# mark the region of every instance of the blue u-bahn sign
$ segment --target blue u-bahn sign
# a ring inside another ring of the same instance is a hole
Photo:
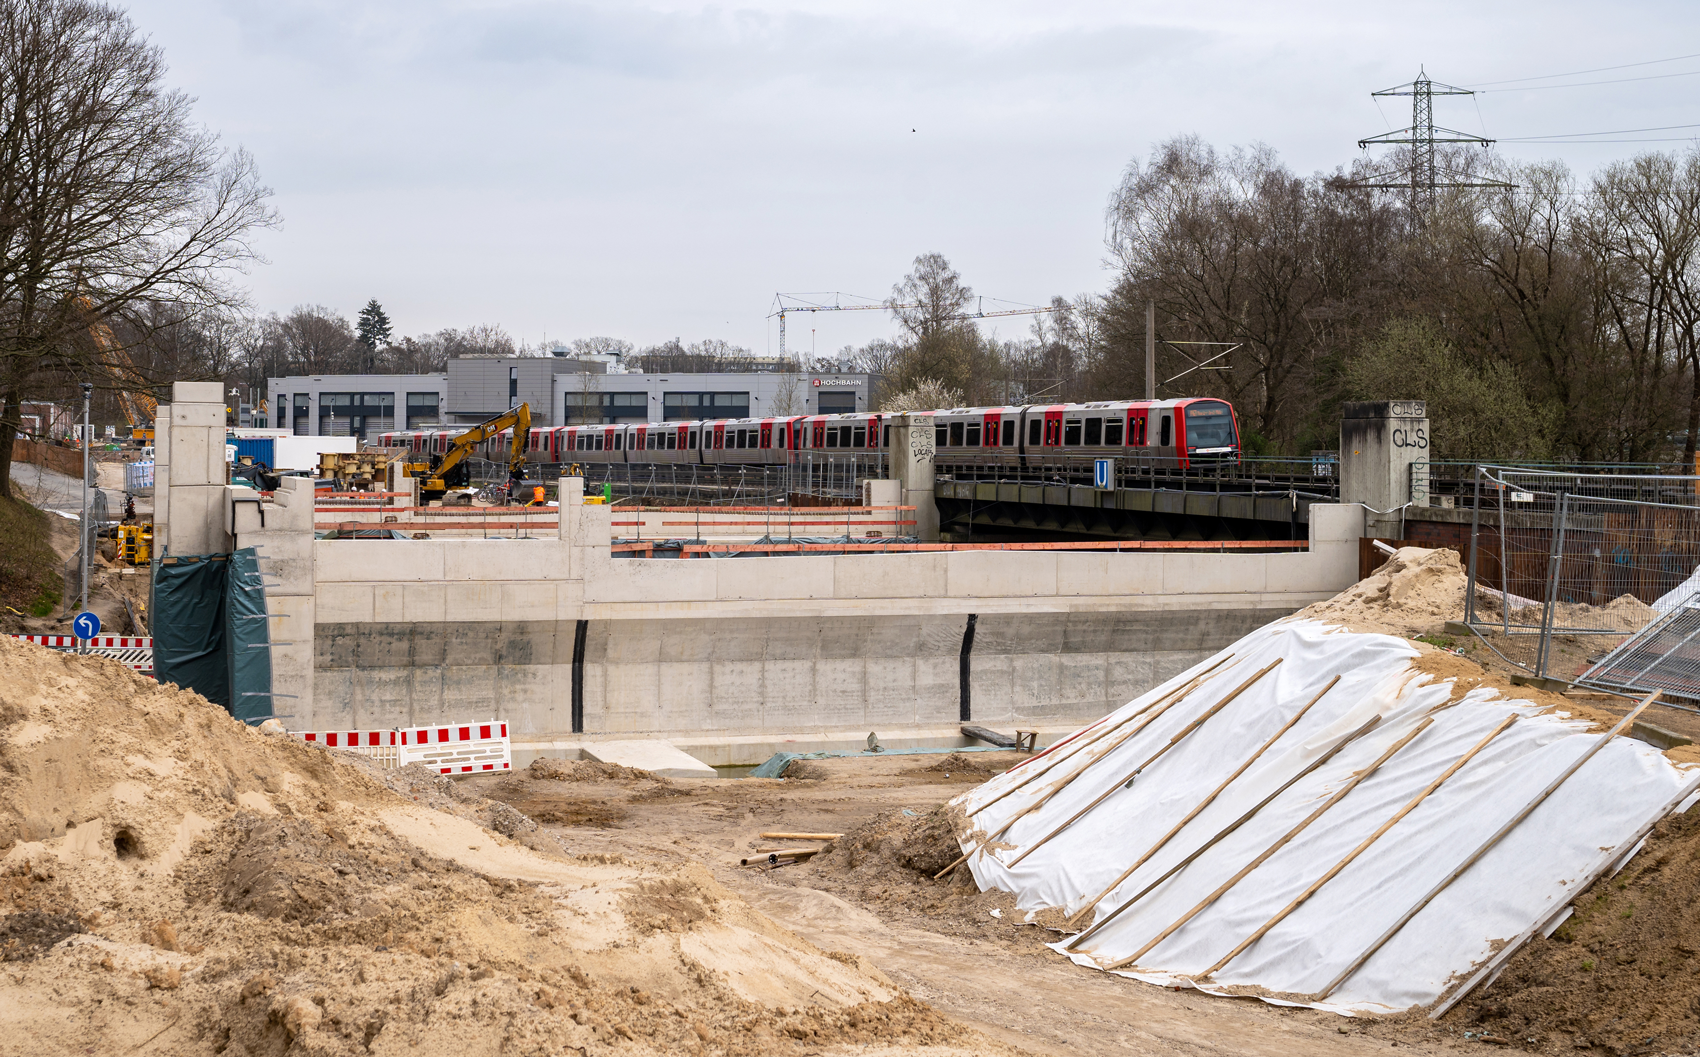
[[[1094,487],[1098,490],[1113,490],[1115,486],[1115,458],[1096,458],[1094,462]]]

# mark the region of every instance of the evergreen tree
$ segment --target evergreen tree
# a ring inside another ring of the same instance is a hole
[[[392,334],[392,324],[378,301],[374,298],[360,311],[357,329],[357,340],[374,352],[381,346],[388,345]]]

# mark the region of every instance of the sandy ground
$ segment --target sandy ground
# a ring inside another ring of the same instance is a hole
[[[723,780],[625,779],[537,780],[527,774],[465,780],[466,790],[504,802],[542,822],[544,830],[576,850],[703,865],[723,885],[787,929],[822,947],[860,954],[919,999],[995,1039],[1037,1054],[1263,1055],[1356,1054],[1371,1052],[1438,1053],[1450,1049],[1444,1035],[1419,1041],[1372,1035],[1366,1022],[1246,1000],[1215,999],[1192,991],[1171,991],[1074,966],[1042,945],[1057,935],[1039,926],[1017,923],[1008,894],[979,892],[970,884],[939,883],[912,869],[881,863],[874,870],[844,871],[841,864],[815,862],[775,867],[740,867],[737,861],[761,849],[811,844],[805,841],[762,840],[760,832],[849,832],[893,814],[927,816],[943,802],[1022,758],[1016,753],[974,753],[951,757],[917,756],[799,761],[791,767],[808,778]]]

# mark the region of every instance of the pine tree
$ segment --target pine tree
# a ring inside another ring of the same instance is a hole
[[[392,333],[392,324],[378,301],[374,298],[360,312],[356,339],[374,353],[381,345],[388,345]]]

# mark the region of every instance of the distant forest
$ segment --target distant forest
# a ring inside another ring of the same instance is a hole
[[[1439,457],[1648,462],[1693,459],[1700,418],[1700,155],[1642,154],[1580,180],[1559,163],[1515,164],[1484,153],[1457,155],[1448,163],[1513,187],[1442,192],[1431,215],[1416,218],[1401,195],[1349,189],[1352,172],[1295,176],[1269,148],[1219,150],[1191,136],[1168,141],[1127,168],[1108,209],[1105,242],[1118,276],[1109,291],[1057,298],[1020,338],[993,338],[959,316],[971,304],[973,289],[940,254],[923,254],[891,293],[895,325],[893,337],[792,366],[801,371],[831,366],[882,374],[881,405],[887,408],[1128,398],[1144,393],[1145,304],[1157,305],[1159,395],[1219,395],[1236,403],[1249,450],[1274,455],[1335,447],[1339,402],[1350,399],[1427,399]],[[303,306],[258,318],[229,313],[154,321],[135,337],[136,357],[153,378],[216,376],[260,387],[268,374],[439,371],[451,355],[543,355],[491,325],[376,341],[329,308]],[[714,339],[638,348],[615,337],[571,341],[572,355],[615,352],[643,370],[734,369],[751,362],[748,350]]]

